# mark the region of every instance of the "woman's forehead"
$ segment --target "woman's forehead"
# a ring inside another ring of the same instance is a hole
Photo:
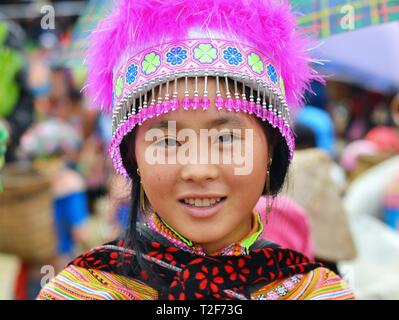
[[[219,128],[227,127],[233,129],[242,129],[253,128],[256,124],[255,118],[246,114],[237,112],[230,112],[223,110],[219,110],[214,106],[210,106],[206,111],[198,109],[196,110],[185,110],[181,108],[173,112],[148,120],[146,124],[142,126],[147,130],[152,129],[167,129],[170,122],[174,123],[177,129],[182,128],[204,129]]]

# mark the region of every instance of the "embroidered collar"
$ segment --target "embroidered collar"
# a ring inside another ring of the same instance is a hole
[[[207,255],[199,256],[172,246],[165,245],[142,236],[134,246],[122,240],[118,240],[105,244],[86,253],[75,259],[71,264],[87,269],[93,269],[116,274],[121,274],[140,281],[152,287],[158,291],[160,299],[178,300],[207,299],[251,299],[251,293],[268,284],[280,279],[284,279],[300,273],[303,274],[322,266],[318,263],[314,263],[301,254],[294,251],[276,246],[265,246],[250,250],[249,255],[225,255],[211,256]],[[137,258],[139,252],[150,268],[142,269],[142,265]],[[144,251],[137,252],[135,245],[140,244]]]
[[[147,223],[149,228],[153,231],[159,234],[165,238],[174,246],[185,251],[195,254],[204,256],[207,255],[203,247],[198,244],[194,243],[180,234],[159,217],[157,214],[153,213],[148,218]],[[236,243],[233,243],[226,247],[212,254],[212,256],[222,255],[223,256],[229,256],[245,255],[249,252],[251,247],[261,235],[263,231],[263,226],[260,214],[253,210],[252,223],[252,229],[242,240]]]

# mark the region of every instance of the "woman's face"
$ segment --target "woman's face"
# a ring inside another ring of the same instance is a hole
[[[239,112],[219,110],[212,103],[206,112],[201,109],[186,111],[182,108],[164,115],[147,120],[137,130],[135,145],[135,154],[144,190],[153,210],[169,225],[182,235],[194,242],[203,246],[208,253],[214,252],[232,243],[242,240],[251,230],[252,211],[263,191],[266,179],[269,155],[268,142],[263,129],[255,117]],[[184,98],[184,82],[179,80],[179,99]],[[215,79],[208,79],[209,92],[215,92]],[[190,92],[193,91],[194,83],[190,78],[189,85]],[[199,83],[199,92],[202,92],[202,83]],[[215,97],[210,94],[209,98],[213,101]]]

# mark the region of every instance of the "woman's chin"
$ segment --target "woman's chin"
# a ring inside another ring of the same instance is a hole
[[[192,242],[201,246],[205,246],[212,243],[219,242],[226,237],[227,233],[223,230],[215,230],[212,226],[208,226],[202,225],[203,226],[193,225],[188,223],[183,226],[182,230],[185,230],[181,234],[187,239],[192,241]]]

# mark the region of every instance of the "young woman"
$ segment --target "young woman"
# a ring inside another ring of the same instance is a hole
[[[100,24],[93,36],[89,57],[88,89],[96,98],[96,102],[104,106],[113,105],[113,139],[110,150],[116,170],[131,180],[131,207],[129,227],[124,238],[104,245],[78,257],[42,290],[38,299],[351,299],[354,295],[344,282],[332,272],[298,253],[262,239],[263,223],[254,207],[262,195],[276,195],[282,187],[294,149],[293,133],[290,127],[288,105],[298,104],[310,80],[317,78],[307,64],[310,58],[305,48],[306,42],[295,33],[295,22],[288,5],[269,1],[170,1],[135,1],[121,0],[111,15]]]

